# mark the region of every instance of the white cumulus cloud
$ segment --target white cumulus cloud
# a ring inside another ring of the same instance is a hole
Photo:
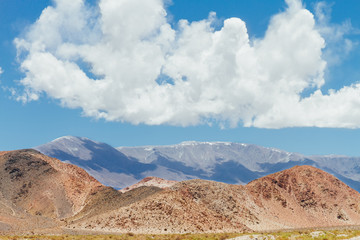
[[[272,128],[303,126],[359,128],[360,124],[360,85],[356,84],[322,94],[321,89],[325,82],[324,73],[327,64],[323,55],[327,39],[321,34],[329,31],[323,20],[319,28],[312,13],[304,8],[300,0],[287,0],[288,9],[272,17],[264,38],[250,40],[245,22],[238,18],[225,19],[222,29],[216,30],[212,27],[216,20],[216,13],[210,13],[208,19],[192,22],[181,20],[175,30],[168,22],[164,0],[100,0],[98,6],[89,6],[82,0],[55,0],[54,6],[47,7],[23,38],[17,38],[15,42],[25,77],[21,81],[25,92],[17,98],[23,101],[37,100],[43,94],[60,101],[63,106],[82,109],[84,115],[114,121],[124,121],[136,124],[143,123],[151,125],[167,124],[185,126],[215,122],[221,125],[235,126],[239,125]],[[312,88],[314,93],[304,98],[301,93]]]

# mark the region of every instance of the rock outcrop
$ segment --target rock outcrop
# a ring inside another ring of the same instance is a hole
[[[170,180],[166,180],[158,177],[146,177],[137,183],[133,185],[126,187],[120,190],[120,192],[124,193],[136,188],[143,186],[150,186],[157,187],[163,189],[171,187],[173,185],[179,181]]]

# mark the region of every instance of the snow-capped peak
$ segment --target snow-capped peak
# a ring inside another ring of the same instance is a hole
[[[301,154],[288,152],[270,147],[263,147],[252,144],[224,142],[208,142],[186,141],[175,145],[127,147],[120,147],[116,149],[104,143],[99,143],[83,137],[65,136],[35,148],[44,154],[77,164],[89,171],[96,172],[95,176],[100,176],[103,181],[119,188],[124,186],[125,181],[129,183],[150,175],[175,180],[182,180],[192,178],[203,178],[231,182],[247,182],[268,173],[276,169],[289,167],[295,164],[301,165],[306,164],[321,167],[352,181],[356,181],[353,186],[359,189],[358,181],[360,181],[360,158],[331,155],[321,156],[305,156]]]
[[[191,145],[192,146],[200,144],[200,142],[192,141],[184,141],[182,142],[178,145],[186,146]]]
[[[188,146],[205,145],[230,145],[233,143],[229,142],[223,142],[219,141],[213,142],[206,142],[190,141],[184,141],[179,144],[173,145],[171,146],[177,146],[179,145],[184,146]],[[247,144],[242,144],[245,145]]]
[[[97,142],[85,137],[81,137],[73,136],[67,135],[69,136],[64,136],[57,138],[50,142],[80,142],[78,143],[83,142],[91,142],[96,144],[100,144],[100,142]]]
[[[97,143],[85,137],[64,136],[56,139],[46,144],[39,146],[35,147],[37,150],[47,155],[51,155],[55,153],[57,151],[61,151],[70,155],[71,156],[75,156],[82,160],[91,160],[92,156],[92,152],[85,146],[86,142],[90,142]]]
[[[72,141],[75,140],[80,139],[80,137],[70,136],[71,135],[67,136],[63,136],[55,139],[50,142],[55,142],[59,141],[68,140]]]

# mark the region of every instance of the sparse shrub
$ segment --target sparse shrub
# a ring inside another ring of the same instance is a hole
[[[225,235],[223,235],[219,237],[219,240],[226,240],[228,237]]]

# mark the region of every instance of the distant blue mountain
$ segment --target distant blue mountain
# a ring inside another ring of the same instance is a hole
[[[132,158],[125,155],[109,145],[104,143],[96,142],[86,138],[67,136],[56,139],[49,143],[34,148],[47,155],[78,166],[84,169],[100,181],[107,185],[110,185],[117,188],[121,188],[136,181],[142,177],[141,173],[148,171],[155,170],[157,166],[150,163],[142,163]]]
[[[121,188],[132,184],[148,176],[154,176],[172,180],[183,180],[198,178],[234,184],[247,183],[257,178],[299,165],[313,165],[334,175],[356,190],[360,192],[360,158],[341,156],[307,156],[295,153],[291,153],[272,148],[267,148],[250,144],[219,142],[184,142],[179,144],[166,146],[120,147],[116,149],[107,144],[96,142],[86,138],[67,136],[34,148],[45,154],[79,166],[83,168],[105,185]]]

